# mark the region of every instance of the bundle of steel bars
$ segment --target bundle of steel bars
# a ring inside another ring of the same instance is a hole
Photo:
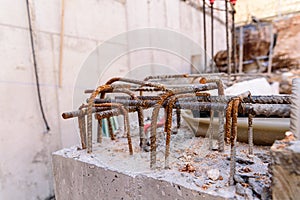
[[[231,165],[230,180],[233,181],[233,176],[235,172],[235,149],[237,134],[237,118],[240,114],[248,116],[248,132],[249,154],[253,154],[253,137],[252,120],[254,116],[290,117],[290,111],[291,97],[279,95],[265,96],[252,96],[250,92],[246,91],[238,96],[225,96],[223,80],[227,80],[226,75],[222,74],[180,74],[182,75],[149,76],[143,81],[124,78],[112,78],[105,84],[98,87],[94,90],[86,90],[85,93],[91,93],[86,103],[82,104],[77,111],[63,113],[62,117],[66,119],[77,117],[80,131],[82,149],[87,149],[88,154],[92,152],[92,126],[93,114],[98,123],[97,142],[101,143],[102,139],[102,119],[120,115],[124,115],[124,129],[128,142],[129,153],[133,154],[132,140],[130,133],[130,123],[128,117],[128,112],[137,112],[139,128],[139,143],[141,149],[146,149],[147,145],[147,139],[144,130],[144,117],[143,113],[145,109],[152,108],[152,113],[150,133],[150,168],[156,169],[156,149],[157,145],[156,140],[157,136],[156,134],[158,117],[160,109],[164,109],[166,114],[165,125],[164,129],[166,133],[165,168],[169,168],[170,142],[172,123],[172,114],[174,109],[176,111],[177,123],[177,128],[180,129],[180,113],[181,109],[187,109],[200,112],[205,111],[210,112],[217,111],[219,116],[218,143],[218,149],[220,152],[224,151],[225,142],[231,145]],[[168,80],[175,80],[183,79],[187,80],[185,84],[177,85],[168,84]],[[111,140],[116,139],[111,127],[110,120],[107,120],[109,133]],[[119,95],[112,99],[105,98],[106,93],[118,93]],[[216,89],[218,90],[218,96],[212,96],[207,92]]]

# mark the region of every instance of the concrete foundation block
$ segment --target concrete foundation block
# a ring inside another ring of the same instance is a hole
[[[271,152],[272,160],[271,169],[273,174],[272,189],[272,195],[274,200],[291,199],[299,199],[300,195],[300,141],[282,142],[277,141],[271,148]]]
[[[86,199],[90,200],[109,199],[166,199],[174,200],[177,199],[231,199],[211,194],[205,193],[162,178],[159,177],[164,175],[165,171],[141,172],[137,173],[129,171],[124,171],[116,170],[116,166],[108,166],[102,159],[101,161],[94,157],[93,154],[88,154],[81,150],[79,154],[71,154],[65,152],[79,152],[76,150],[64,149],[53,154],[53,170],[55,181],[55,195],[57,200],[79,200]]]

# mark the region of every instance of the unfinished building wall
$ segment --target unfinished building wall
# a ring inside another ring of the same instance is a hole
[[[50,153],[61,148],[78,144],[77,126],[75,121],[71,120],[62,121],[60,115],[64,111],[73,109],[72,92],[76,89],[84,91],[85,87],[74,88],[75,82],[83,62],[98,45],[117,34],[138,28],[152,27],[157,28],[167,28],[189,36],[202,45],[202,13],[178,0],[89,0],[65,0],[64,15],[65,15],[62,70],[62,84],[59,88],[59,62],[62,0],[48,0],[30,1],[38,72],[40,82],[42,101],[51,130],[47,132],[43,123],[38,103],[30,43],[26,5],[26,1],[8,0],[2,0],[0,20],[1,76],[0,90],[1,94],[0,108],[2,115],[0,126],[0,149],[1,153],[0,172],[0,199],[45,199],[53,194],[53,186]],[[130,53],[117,60],[114,64],[113,70],[108,70],[99,78],[101,82],[113,76],[123,76],[138,65],[157,62],[175,67],[182,72],[188,71],[189,63],[173,56],[153,50],[151,51],[145,50],[138,52]],[[220,42],[216,43],[215,50],[225,49],[224,34],[225,29],[217,22],[215,35]],[[115,43],[111,45],[127,48],[122,44]],[[150,70],[151,73],[159,73],[156,71]]]

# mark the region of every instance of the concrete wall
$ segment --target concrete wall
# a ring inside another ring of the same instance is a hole
[[[42,101],[44,105],[45,113],[50,125],[51,130],[46,132],[41,116],[37,97],[31,52],[26,7],[25,1],[13,0],[1,0],[0,19],[0,60],[1,64],[0,81],[0,91],[1,95],[0,108],[1,113],[0,130],[0,150],[1,154],[0,169],[0,199],[45,199],[53,194],[53,182],[51,173],[51,152],[70,145],[78,144],[77,126],[74,120],[62,120],[61,113],[73,109],[72,98],[75,81],[82,64],[91,51],[99,44],[117,34],[138,28],[148,27],[167,28],[187,35],[202,45],[202,13],[178,0],[65,0],[65,28],[62,73],[62,87],[58,87],[61,8],[61,0],[49,0],[30,1],[31,7],[37,60],[38,72],[40,78]],[[113,76],[126,75],[131,68],[149,62],[157,62],[176,66],[183,71],[188,71],[189,64],[180,59],[175,59],[170,55],[153,51],[142,51],[131,53],[116,61],[114,70],[103,75],[103,81]],[[222,24],[216,23],[216,32],[217,40],[215,49],[224,49],[225,45],[224,38],[224,29]]]

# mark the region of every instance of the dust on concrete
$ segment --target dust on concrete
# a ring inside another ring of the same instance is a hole
[[[209,151],[209,142],[207,138],[199,137],[195,137],[184,123],[176,134],[171,135],[170,169],[164,170],[165,137],[163,128],[157,128],[157,170],[150,170],[150,153],[142,151],[139,146],[139,136],[132,136],[134,152],[130,157],[126,138],[121,131],[114,142],[108,138],[104,138],[102,144],[97,143],[93,144],[93,153],[89,154],[77,147],[61,150],[59,154],[98,166],[129,175],[134,177],[141,174],[149,177],[174,183],[193,190],[227,198],[248,199],[266,199],[270,198],[270,191],[271,175],[268,171],[268,166],[270,162],[270,158],[269,147],[254,146],[254,156],[248,156],[248,145],[244,143],[237,143],[236,174],[234,178],[236,184],[233,187],[228,185],[229,174],[230,150],[230,146],[225,146],[225,151],[221,153],[216,151]],[[191,170],[186,170],[192,167]]]

